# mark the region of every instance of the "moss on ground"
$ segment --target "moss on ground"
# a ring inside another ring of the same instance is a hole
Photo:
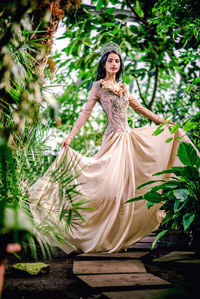
[[[13,268],[18,271],[22,271],[27,273],[31,275],[45,274],[46,273],[49,271],[49,265],[44,263],[38,262],[34,263],[20,263],[13,265]]]

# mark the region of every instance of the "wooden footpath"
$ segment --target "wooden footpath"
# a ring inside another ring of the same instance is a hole
[[[141,258],[148,254],[156,235],[157,234],[153,233],[149,236],[144,238],[129,248],[129,251],[120,253],[113,253],[109,254],[105,253],[85,253],[76,256],[73,267],[74,274],[85,284],[89,287],[91,287],[94,292],[100,292],[104,298],[117,299],[148,299],[156,297],[157,298],[162,297],[172,286],[169,282],[147,272]]]

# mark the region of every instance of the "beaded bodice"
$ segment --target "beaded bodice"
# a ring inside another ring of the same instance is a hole
[[[107,116],[107,122],[108,120],[106,131],[105,129],[104,135],[106,136],[110,133],[114,131],[128,131],[129,129],[128,123],[127,120],[127,108],[129,104],[128,97],[128,93],[125,94],[120,97],[118,95],[114,94],[109,91],[105,90],[101,90],[101,96],[99,99],[100,104],[105,112]]]
[[[121,84],[120,88],[118,91],[111,88],[105,84],[103,84],[102,78],[101,80],[94,82],[87,101],[85,105],[84,109],[78,118],[73,127],[68,137],[72,140],[75,135],[87,120],[88,119],[95,104],[98,100],[106,114],[108,122],[107,127],[103,135],[106,136],[112,132],[120,131],[122,132],[130,130],[127,120],[127,108],[129,104],[133,109],[152,120],[158,123],[163,123],[164,121],[162,117],[156,115],[148,109],[142,106],[136,99],[128,90],[125,84]]]

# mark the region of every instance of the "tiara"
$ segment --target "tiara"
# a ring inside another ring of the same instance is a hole
[[[115,43],[111,41],[107,43],[101,48],[100,52],[102,57],[105,53],[112,51],[113,50],[119,54],[121,55],[121,50],[119,46]]]

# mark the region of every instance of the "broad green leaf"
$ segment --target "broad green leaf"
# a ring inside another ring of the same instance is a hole
[[[187,86],[186,89],[187,92],[190,93],[193,86],[192,84],[191,84]]]
[[[186,178],[186,179],[194,182],[198,180],[199,174],[198,170],[194,167],[190,166],[185,166],[183,169],[182,174],[181,172],[182,177]]]
[[[123,21],[127,19],[129,17],[127,15],[123,14],[116,14],[115,18],[116,16],[116,19],[124,20]],[[131,32],[131,34],[132,34],[132,33]]]
[[[96,7],[96,10],[100,10],[102,8],[103,4],[103,0],[99,0]]]
[[[175,218],[171,226],[171,229],[174,230],[178,227],[178,223],[179,223],[177,219],[178,218]],[[179,213],[175,214],[176,215]]]
[[[158,172],[154,174],[152,175],[154,176],[159,175],[167,173],[174,173],[176,175],[180,175],[183,170],[183,167],[172,167],[166,170],[160,171],[162,172]]]
[[[196,84],[200,83],[200,77],[198,77],[194,79],[192,83],[195,84]]]
[[[150,201],[148,201],[145,206],[149,209],[150,208],[156,204],[158,203],[148,202]]]
[[[156,203],[158,203],[162,201],[163,200],[161,194],[158,193],[153,191],[151,191],[145,194],[144,195],[144,199],[151,202]]]
[[[165,142],[168,143],[172,140],[173,140],[173,137],[170,137],[166,139]]]
[[[182,183],[179,181],[178,181],[171,180],[163,184],[161,184],[157,186],[152,187],[151,190],[152,191],[157,191],[161,189],[163,190],[167,190],[178,186]],[[169,191],[171,191],[170,189]]]
[[[192,129],[195,129],[197,125],[196,124],[195,122],[187,122],[184,126],[184,131],[188,131]]]
[[[184,200],[184,202],[176,200],[174,204],[174,213],[175,213],[179,212],[185,205],[186,203]]]
[[[127,203],[134,202],[135,201],[144,200],[143,196],[138,196],[140,197],[136,197],[129,200],[124,203]]]
[[[184,215],[183,218],[183,224],[185,232],[187,229],[188,231],[188,229],[194,220],[195,216],[195,214],[193,213],[188,213]]]
[[[100,25],[102,25],[112,27],[114,27],[114,24],[110,22],[105,22]]]
[[[138,34],[139,28],[137,26],[133,25],[131,25],[130,28],[131,32],[136,33],[134,34]]]
[[[197,156],[196,165],[199,169],[200,167],[200,157]]]
[[[152,136],[156,136],[160,134],[164,131],[164,128],[162,128],[158,127],[152,134]]]
[[[172,134],[176,132],[180,127],[180,123],[177,123],[172,127],[171,132]]]
[[[152,244],[151,250],[152,249],[153,249],[158,241],[160,239],[165,236],[168,231],[169,230],[164,230],[160,232],[156,237]]]
[[[185,205],[186,204],[189,193],[187,189],[175,189],[173,193],[176,198],[176,200],[174,204],[174,212],[176,213],[182,209]]]
[[[128,84],[131,82],[131,78],[128,76],[126,76],[124,80],[125,83]]]
[[[181,142],[179,147],[178,150],[178,156],[180,160],[184,165],[188,165],[192,166],[195,165],[197,159],[197,155],[196,152],[194,148],[190,143],[186,142]]]
[[[106,9],[105,13],[112,14],[113,14],[113,13],[115,10],[115,8],[110,8]]]
[[[139,189],[140,189],[145,186],[151,184],[158,182],[164,182],[164,180],[151,180],[147,182],[142,184],[141,185],[136,188]]]
[[[186,200],[189,194],[188,190],[186,189],[176,189],[175,191],[174,189],[174,193],[173,191],[175,197],[181,201],[182,201]]]

